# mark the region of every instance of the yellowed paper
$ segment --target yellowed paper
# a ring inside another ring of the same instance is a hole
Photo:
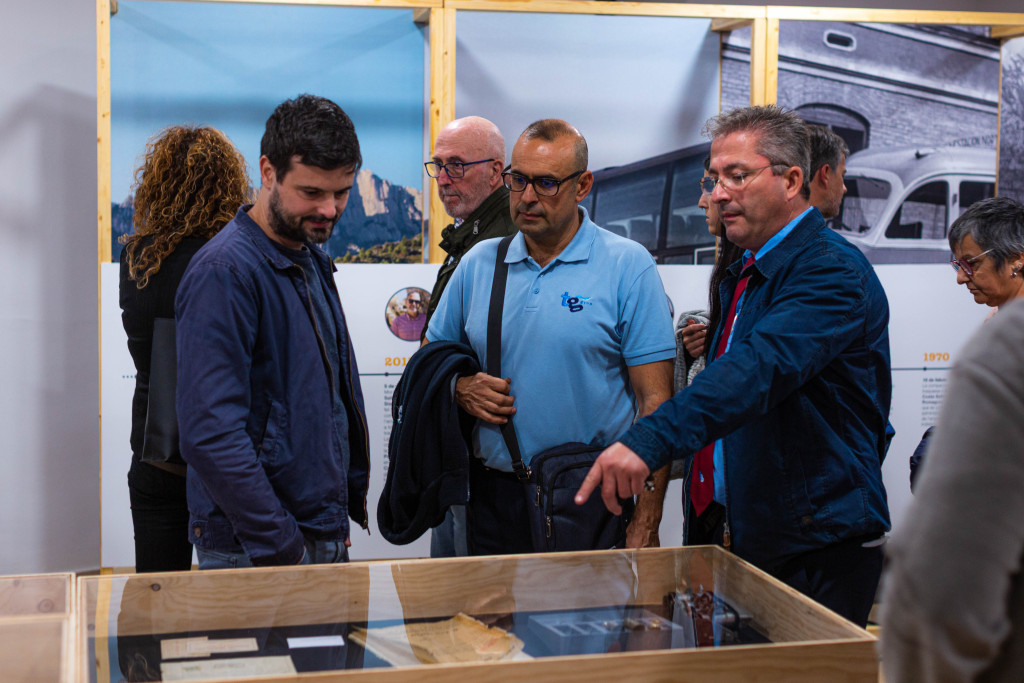
[[[522,652],[523,642],[516,636],[496,627],[490,627],[467,615],[460,613],[451,619],[371,629],[355,629],[350,636],[351,640],[362,645],[369,651],[396,666],[431,663],[475,662],[530,658]]]

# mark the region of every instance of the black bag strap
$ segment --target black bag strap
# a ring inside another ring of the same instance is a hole
[[[486,373],[495,377],[501,377],[501,338],[502,318],[508,268],[505,258],[514,235],[510,235],[503,238],[499,243],[497,252],[488,313],[486,353],[487,361]],[[500,425],[501,433],[511,456],[513,471],[521,482],[529,482],[531,472],[523,461],[511,415],[505,424]]]

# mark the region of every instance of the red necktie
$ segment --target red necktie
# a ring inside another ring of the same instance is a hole
[[[691,478],[690,491],[691,501],[695,511],[699,516],[704,511],[713,499],[714,493],[714,441],[700,449],[695,455],[693,473]],[[736,314],[737,303],[742,296],[750,276],[753,271],[750,267],[754,262],[754,257],[750,256],[744,261],[740,275],[735,287],[729,310],[725,319],[725,323],[714,358],[721,356],[727,348]]]

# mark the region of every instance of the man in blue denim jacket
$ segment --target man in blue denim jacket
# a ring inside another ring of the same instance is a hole
[[[327,241],[346,204],[361,158],[353,123],[335,102],[304,94],[281,104],[267,121],[259,163],[261,186],[255,205],[245,206],[193,259],[183,279],[176,300],[178,359],[177,405],[182,456],[188,464],[189,537],[197,550],[200,568],[215,568],[348,561],[349,517],[366,527],[366,494],[369,465],[365,412],[356,366],[329,259],[317,245]]]
[[[741,263],[736,262],[721,287],[723,319],[712,342],[712,361],[693,383],[636,425],[598,458],[576,501],[586,498],[599,483],[606,505],[616,512],[618,496],[638,494],[649,474],[674,458],[687,458],[706,445],[714,444],[713,502],[706,509],[721,512],[709,525],[687,505],[688,542],[717,542],[855,622],[865,624],[881,572],[881,544],[890,525],[881,471],[891,393],[887,298],[869,263],[856,248],[826,226],[818,210],[808,205],[806,179],[809,160],[806,128],[797,115],[771,106],[733,110],[711,120],[706,127],[712,137],[710,183],[728,237],[754,257],[746,284],[739,288]],[[704,538],[693,539],[696,524]]]

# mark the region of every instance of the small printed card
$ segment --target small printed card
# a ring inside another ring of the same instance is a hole
[[[297,673],[290,656],[277,656],[257,657],[181,662],[161,662],[161,675],[163,681],[226,680],[255,676],[278,675],[293,675]]]
[[[327,635],[325,636],[297,637],[287,638],[287,642],[290,649],[310,648],[331,647],[339,647],[344,646],[345,642],[341,635]]]
[[[247,638],[219,639],[210,640],[207,636],[198,637],[167,639],[161,641],[161,660],[207,657],[212,653],[254,652],[258,650],[256,639],[251,637]]]

